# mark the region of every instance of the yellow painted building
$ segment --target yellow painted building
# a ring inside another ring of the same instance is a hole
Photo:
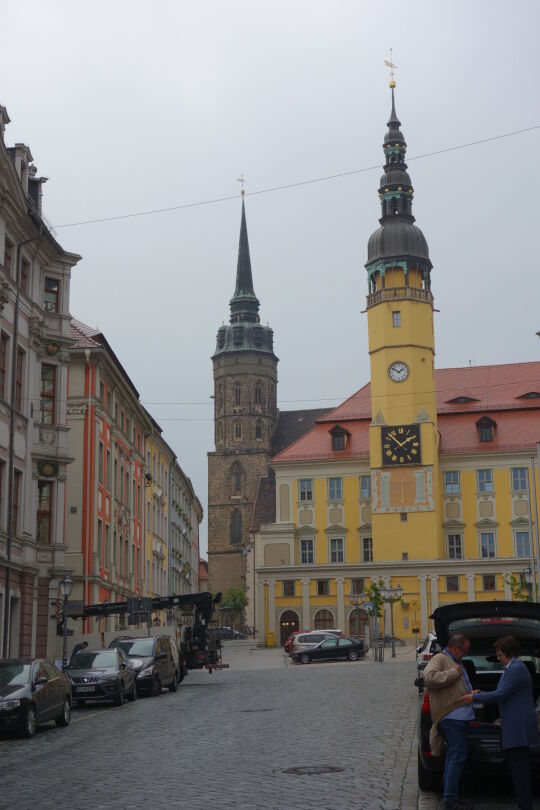
[[[254,551],[247,563],[255,596],[253,622],[261,639],[273,632],[278,644],[294,629],[334,627],[365,636],[369,631],[368,613],[362,607],[366,587],[373,581],[403,588],[403,600],[394,606],[396,637],[410,640],[431,630],[430,614],[440,603],[516,597],[514,583],[523,581],[538,552],[537,504],[540,498],[536,443],[540,438],[540,363],[435,370],[431,265],[427,243],[412,214],[413,191],[405,160],[406,146],[396,114],[392,88],[392,110],[384,142],[385,164],[379,191],[381,206],[380,226],[369,239],[367,308],[371,382],[337,408],[317,420],[315,428],[272,459],[271,486],[259,486],[259,492],[273,495],[274,521],[253,521]],[[254,514],[268,514],[268,508],[256,503]],[[384,621],[388,633],[388,607]]]
[[[145,595],[154,597],[168,595],[169,495],[170,468],[175,459],[175,455],[162,437],[159,425],[152,419],[152,429],[145,439],[145,579]]]

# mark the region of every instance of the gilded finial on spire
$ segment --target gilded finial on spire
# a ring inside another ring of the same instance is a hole
[[[385,65],[390,68],[390,80],[389,85],[392,90],[397,86],[394,77],[394,70],[398,68],[393,62],[393,51],[390,47],[390,60],[384,60]]]
[[[237,178],[237,181],[241,183],[241,194],[242,198],[245,194],[245,190],[244,187],[245,181],[243,172],[239,178]]]

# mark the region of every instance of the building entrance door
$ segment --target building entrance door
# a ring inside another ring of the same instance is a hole
[[[294,611],[286,611],[281,615],[280,622],[280,645],[283,646],[291,633],[299,630],[299,619],[298,614]]]

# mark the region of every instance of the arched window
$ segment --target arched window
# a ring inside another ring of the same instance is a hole
[[[238,381],[235,385],[235,404],[236,406],[240,406],[241,402],[241,387],[239,382]]]
[[[260,383],[257,383],[255,387],[255,404],[260,405],[262,404],[262,394],[261,387]]]
[[[334,618],[332,614],[329,610],[320,610],[315,614],[314,623],[314,627],[316,630],[325,629],[332,629],[334,626]]]
[[[239,496],[242,492],[243,482],[245,478],[245,472],[244,468],[240,462],[236,461],[231,466],[229,470],[230,492],[231,496]]]
[[[223,423],[221,422],[219,423],[218,432],[218,440],[219,442],[223,442],[224,438],[224,430]]]
[[[241,439],[242,437],[242,424],[240,420],[236,420],[234,424],[235,438],[237,439]]]
[[[398,198],[392,196],[391,201],[391,205],[392,213],[394,214],[398,214]]]
[[[231,545],[242,545],[242,517],[241,513],[239,509],[235,509],[232,513],[230,521],[230,541]]]
[[[255,431],[256,439],[261,439],[262,437],[262,424],[260,419],[258,419],[257,418]]]

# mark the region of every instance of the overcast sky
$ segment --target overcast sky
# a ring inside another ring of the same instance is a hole
[[[6,132],[7,145],[22,141],[30,146],[39,173],[51,178],[45,187],[44,214],[54,226],[237,195],[242,172],[250,192],[383,164],[381,144],[390,109],[387,69],[383,62],[392,46],[397,67],[396,107],[408,146],[408,158],[540,124],[537,35],[540,25],[538,0],[379,3],[356,0],[197,0],[105,0],[1,0],[0,100],[13,119]],[[211,355],[234,288],[240,218],[240,199],[111,222],[56,228],[60,244],[84,257],[72,274],[71,314],[105,333],[195,487],[207,512],[207,451],[213,449]],[[415,193],[414,214],[427,239],[434,265],[437,367],[536,360],[539,356],[540,303],[539,250],[540,128],[523,134],[408,162]],[[278,397],[281,409],[335,405],[369,379],[365,307],[367,239],[378,225],[380,168],[328,181],[245,197],[255,290],[261,302],[261,320],[273,326],[279,365]],[[200,550],[206,551],[206,515]]]

